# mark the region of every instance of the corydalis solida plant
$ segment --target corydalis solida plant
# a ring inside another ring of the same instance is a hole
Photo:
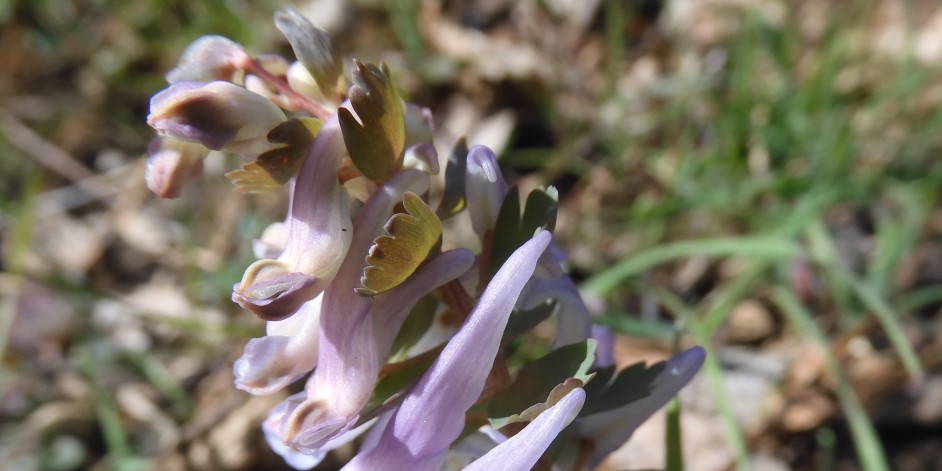
[[[147,184],[158,196],[173,197],[202,174],[202,161],[209,149],[231,151],[246,159],[240,169],[226,174],[240,191],[254,192],[290,189],[290,207],[285,221],[271,226],[254,245],[257,258],[233,289],[233,300],[268,322],[265,336],[250,340],[234,366],[237,387],[253,394],[272,394],[307,376],[305,387],[272,410],[262,429],[273,449],[299,470],[316,466],[326,452],[363,434],[358,453],[344,469],[523,469],[554,464],[565,470],[594,466],[629,437],[634,429],[678,392],[701,367],[704,351],[696,347],[652,367],[641,365],[615,372],[609,331],[594,325],[571,279],[562,271],[560,251],[552,242],[558,196],[552,187],[533,190],[521,204],[519,190],[506,184],[492,150],[458,142],[441,173],[428,111],[402,102],[389,69],[354,61],[346,90],[341,57],[328,36],[295,11],[276,13],[275,23],[290,42],[298,62],[267,55],[251,56],[238,44],[216,35],[199,39],[185,51],[178,67],[168,74],[169,87],[153,96],[148,122],[161,135],[149,148]],[[542,341],[533,328],[549,319],[557,328],[548,353],[534,357],[533,348],[517,348]],[[471,226],[473,234],[457,234],[446,228]],[[451,218],[467,218],[471,224],[441,224]],[[440,181],[441,191],[432,192],[433,180]],[[472,247],[455,246],[470,239]]]

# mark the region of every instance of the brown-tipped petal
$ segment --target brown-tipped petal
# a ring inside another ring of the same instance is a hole
[[[203,161],[209,150],[199,144],[167,138],[156,138],[148,147],[147,165],[145,179],[148,188],[160,198],[175,198],[180,195],[184,187],[199,178],[203,172]]]
[[[264,320],[271,321],[283,320],[291,316],[306,302],[314,298],[323,288],[321,280],[303,273],[287,271],[284,263],[269,259],[257,261],[248,267],[240,283],[236,284],[233,289],[232,300]]]
[[[267,145],[267,133],[286,119],[284,113],[268,99],[229,82],[218,81],[206,84],[197,82],[182,82],[176,83],[156,94],[151,100],[148,124],[163,135],[184,141],[197,142],[211,149],[218,150],[228,146],[246,147],[250,142],[259,141]]]

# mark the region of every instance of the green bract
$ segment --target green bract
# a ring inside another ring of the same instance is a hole
[[[321,92],[325,97],[334,96],[338,81],[343,71],[340,51],[334,44],[329,34],[313,25],[309,20],[293,9],[288,9],[283,12],[277,12],[274,17],[276,26],[288,40],[298,60],[313,76]]]
[[[419,196],[408,191],[403,197],[403,206],[408,214],[399,213],[392,216],[384,227],[388,235],[377,237],[366,258],[367,266],[364,270],[361,279],[362,288],[357,288],[357,293],[363,296],[372,296],[390,289],[400,284],[414,272],[439,242],[442,232],[441,222],[435,214]]]
[[[268,142],[285,144],[284,146],[273,149],[263,153],[254,161],[244,164],[240,169],[229,172],[226,175],[239,191],[255,193],[267,191],[278,188],[295,175],[311,143],[321,128],[322,121],[308,117],[302,117],[289,120],[281,124],[267,134]]]
[[[353,162],[359,171],[368,178],[375,181],[384,181],[394,173],[400,166],[405,144],[405,124],[403,107],[399,96],[394,87],[388,67],[383,65],[382,70],[373,65],[355,61],[356,68],[353,73],[353,84],[349,93],[349,101],[357,116],[345,108],[339,108],[338,113],[345,144]]]

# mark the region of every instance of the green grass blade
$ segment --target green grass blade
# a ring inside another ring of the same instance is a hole
[[[664,306],[685,322],[696,342],[706,350],[706,357],[703,368],[713,396],[727,441],[735,460],[737,471],[747,471],[751,469],[747,444],[742,430],[736,421],[731,404],[723,379],[723,373],[710,337],[710,332],[703,328],[695,312],[674,294],[659,288],[655,293]]]
[[[917,354],[903,331],[895,313],[883,297],[870,286],[864,283],[859,279],[839,261],[833,242],[822,223],[819,222],[810,226],[807,232],[817,263],[838,282],[848,287],[851,292],[867,309],[871,311],[884,330],[891,344],[896,351],[904,368],[911,379],[918,382],[924,378],[924,371]]]
[[[801,248],[793,242],[781,237],[758,236],[756,237],[735,237],[677,242],[654,247],[639,253],[590,278],[581,286],[587,291],[600,296],[607,294],[626,279],[643,272],[655,266],[674,260],[696,256],[722,257],[727,256],[739,256],[757,259],[778,261],[791,259],[801,255]]]
[[[832,353],[825,335],[793,293],[784,287],[778,286],[773,289],[772,297],[790,322],[825,353],[826,363],[829,374],[836,380],[837,386],[836,391],[840,405],[846,417],[863,471],[889,471],[889,467],[880,441],[866,412],[842,371],[841,367]]]

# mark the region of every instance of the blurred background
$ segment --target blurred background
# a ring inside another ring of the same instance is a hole
[[[247,340],[263,333],[263,323],[229,301],[231,288],[252,259],[250,240],[285,213],[284,194],[242,195],[221,175],[239,164],[232,156],[211,155],[203,180],[175,200],[158,200],[143,186],[144,148],[155,133],[144,124],[149,102],[187,44],[203,34],[225,35],[254,53],[292,54],[270,20],[275,10],[291,6],[334,35],[348,58],[389,62],[406,97],[434,111],[438,152],[447,152],[460,135],[496,149],[507,176],[525,186],[553,183],[562,193],[557,238],[570,254],[569,267],[603,323],[620,333],[617,349],[620,364],[667,357],[674,334],[709,348],[708,363],[683,395],[686,462],[689,470],[942,470],[942,205],[942,131],[942,5],[933,0],[488,0],[474,1],[0,0],[0,467],[6,470],[243,470],[284,469],[263,441],[258,423],[283,396],[253,397],[235,390],[230,366]],[[603,469],[647,469],[663,467],[663,416],[655,416]],[[352,450],[340,449],[324,468],[345,462]]]

